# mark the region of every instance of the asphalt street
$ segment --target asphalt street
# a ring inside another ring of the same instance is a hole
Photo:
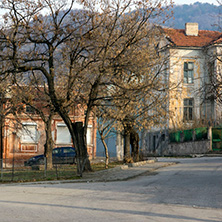
[[[173,222],[201,222],[205,222],[222,221],[222,158],[218,157],[203,157],[201,158],[175,159],[161,158],[158,163],[179,162],[179,163],[162,168],[158,168],[144,172],[139,176],[124,181],[106,182],[82,182],[30,184],[8,184],[0,185],[0,210],[1,222],[7,222],[18,221],[27,222],[44,221],[64,222],[68,221],[83,222],[95,222],[117,221],[138,222],[142,221]],[[127,175],[127,169],[123,170]]]

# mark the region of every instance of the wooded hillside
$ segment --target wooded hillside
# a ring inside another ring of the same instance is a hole
[[[174,13],[174,19],[170,19],[165,25],[169,27],[183,29],[186,22],[195,22],[199,23],[199,29],[202,30],[211,30],[222,31],[221,29],[222,25],[222,16],[221,18],[222,10],[222,6],[217,6],[212,4],[206,3],[201,3],[197,2],[193,4],[175,5],[173,9]]]

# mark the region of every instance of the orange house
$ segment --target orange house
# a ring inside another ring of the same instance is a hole
[[[6,116],[2,125],[2,133],[1,137],[2,141],[2,150],[3,167],[10,167],[13,161],[16,166],[23,166],[25,160],[26,160],[33,156],[43,154],[44,152],[44,146],[46,139],[45,130],[45,126],[43,121],[38,114],[36,114],[30,106],[23,105],[23,111],[19,113],[16,117],[12,114]],[[52,125],[52,135],[54,142],[54,147],[68,146],[72,146],[71,136],[66,125],[58,114],[53,116]],[[89,121],[87,133],[87,145],[89,157],[91,159],[95,158],[96,152],[96,126],[97,126],[95,117],[91,117]],[[79,106],[77,106],[72,108],[69,112],[70,117],[73,122],[84,121],[84,110]],[[1,105],[7,109],[7,102]]]

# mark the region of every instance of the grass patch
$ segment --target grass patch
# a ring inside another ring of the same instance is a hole
[[[58,165],[54,166],[52,170],[49,170],[45,171],[43,166],[35,168],[27,167],[20,167],[14,168],[14,172],[12,169],[3,169],[3,170],[0,175],[0,182],[2,183],[17,182],[28,182],[43,181],[64,180],[73,180],[81,178],[77,176],[76,169],[76,165],[69,165],[63,164],[65,165]],[[93,172],[103,170],[105,169],[105,165],[104,161],[99,163],[92,163],[91,165]],[[122,162],[112,162],[109,164],[109,168],[113,168],[122,164]]]
[[[97,171],[104,170],[105,168],[105,163],[103,162],[99,163],[97,163],[91,164],[91,166],[93,170],[93,171]],[[121,161],[117,161],[113,162],[110,162],[108,167],[109,169],[112,168],[122,165],[124,163]]]

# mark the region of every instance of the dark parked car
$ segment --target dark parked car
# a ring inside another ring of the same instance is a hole
[[[52,152],[53,164],[74,164],[76,161],[76,155],[75,148],[71,147],[60,147],[58,148],[54,148]],[[26,166],[41,165],[45,164],[44,163],[44,155],[39,155],[31,158],[24,162],[25,167]]]

